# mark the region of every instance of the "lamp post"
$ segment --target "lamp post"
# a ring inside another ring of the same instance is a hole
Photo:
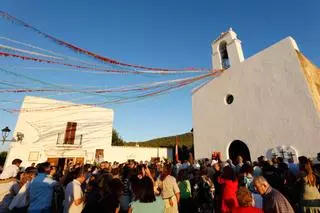
[[[2,128],[2,139],[3,145],[4,143],[6,140],[6,139],[11,131],[7,125],[3,130]]]

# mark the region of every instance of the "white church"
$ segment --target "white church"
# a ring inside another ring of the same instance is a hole
[[[241,42],[234,31],[230,30],[221,34],[212,44],[212,61],[214,69],[225,69],[221,76],[193,90],[192,96],[195,159],[211,157],[212,152],[220,152],[223,159],[233,159],[239,154],[246,160],[255,160],[261,155],[269,157],[278,156],[295,159],[299,156],[316,157],[320,150],[320,121],[319,117],[320,103],[320,70],[314,65],[302,54],[293,38],[288,37],[254,55],[249,58],[245,59],[241,47]]]
[[[12,143],[6,159],[5,167],[11,164],[13,159],[19,158],[23,161],[21,166],[25,167],[29,166],[33,163],[37,163],[47,161],[56,166],[63,167],[69,163],[89,163],[105,161],[114,162],[112,161],[123,162],[129,160],[144,161],[153,158],[167,158],[172,159],[172,150],[165,148],[132,147],[126,146],[111,146],[114,113],[111,109],[96,107],[51,99],[30,96],[26,96],[23,102],[21,109],[13,135],[24,135],[23,141]]]

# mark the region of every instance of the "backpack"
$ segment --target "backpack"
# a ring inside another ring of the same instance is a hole
[[[188,188],[188,183],[187,181],[189,180],[185,180],[178,183],[178,185],[180,190],[180,194],[182,199],[186,199],[191,198],[191,189]]]

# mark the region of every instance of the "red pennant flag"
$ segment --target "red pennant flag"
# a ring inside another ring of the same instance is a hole
[[[178,138],[176,135],[176,139],[175,152],[175,159],[177,163],[179,160],[178,147],[179,140],[178,142]]]

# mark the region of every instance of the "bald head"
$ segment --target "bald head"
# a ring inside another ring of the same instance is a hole
[[[267,180],[262,176],[258,176],[254,178],[253,182],[255,189],[258,193],[262,195],[265,194],[265,193],[269,187],[269,184]]]
[[[268,184],[269,185],[267,180],[262,176],[258,176],[254,178],[253,181],[254,183],[258,183],[263,184],[261,183]]]

